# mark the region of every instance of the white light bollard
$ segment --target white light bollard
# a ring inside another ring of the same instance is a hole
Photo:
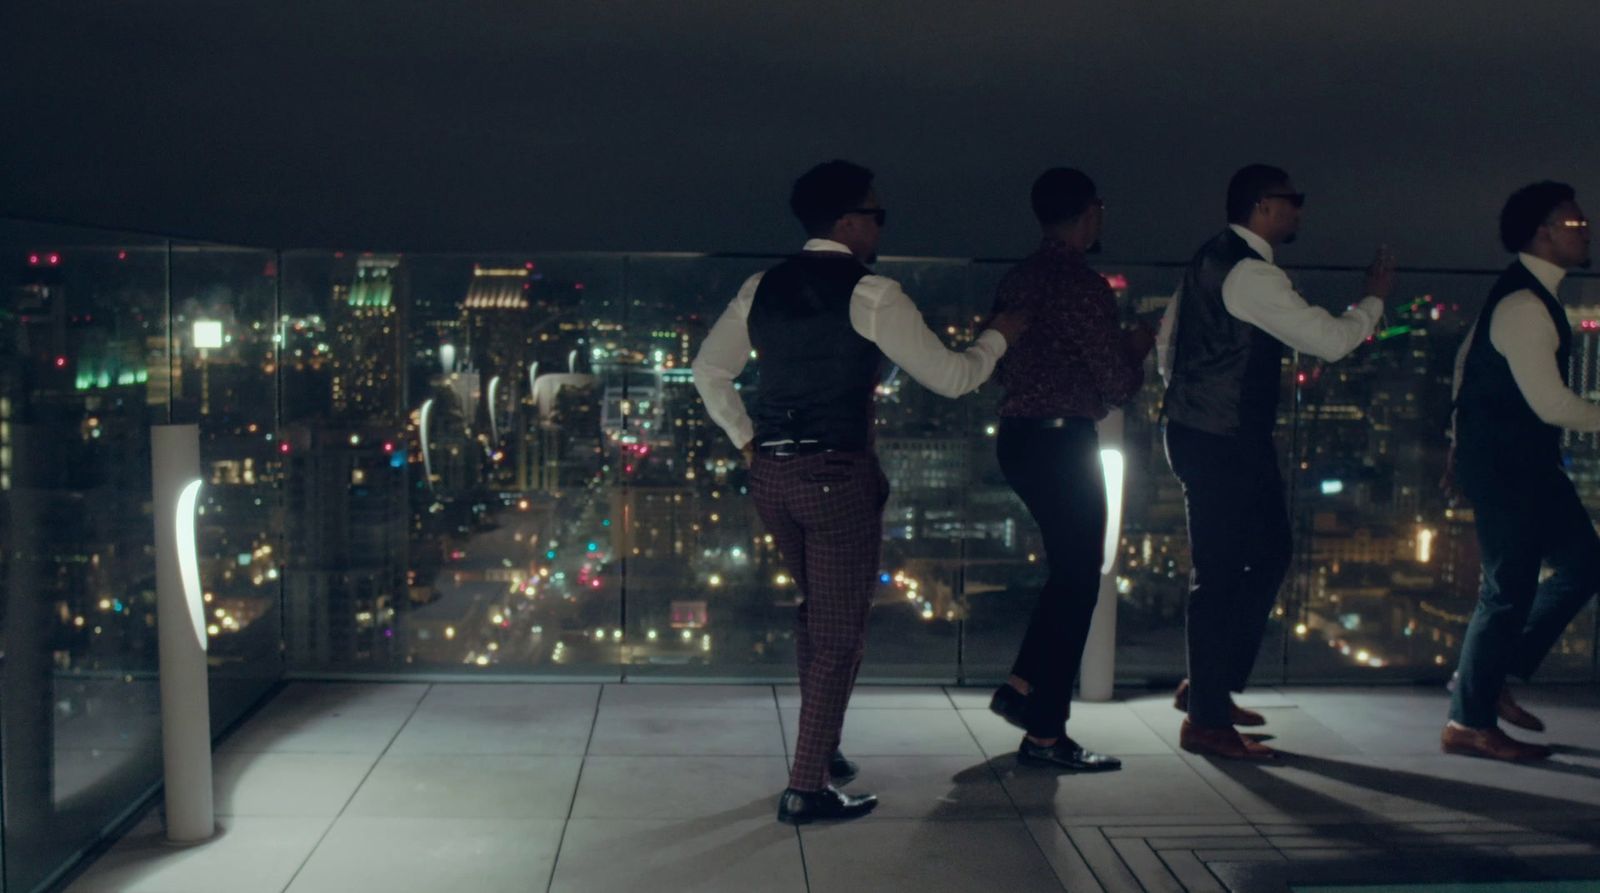
[[[156,425],[151,434],[156,556],[160,694],[167,838],[172,843],[198,843],[215,835],[205,609],[198,570],[195,536],[196,501],[201,487],[198,425]]]
[[[1099,593],[1080,667],[1078,696],[1080,700],[1104,702],[1112,699],[1115,673],[1116,616],[1118,595],[1115,585],[1115,568],[1118,555],[1122,522],[1124,476],[1125,463],[1122,448],[1124,418],[1122,410],[1113,410],[1098,426],[1101,459],[1105,478],[1107,506],[1107,521]]]

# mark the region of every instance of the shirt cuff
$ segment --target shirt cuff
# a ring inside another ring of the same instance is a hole
[[[995,355],[997,359],[1005,353],[1008,347],[1006,339],[999,331],[992,329],[986,329],[979,336],[976,342],[977,346],[984,347]]]

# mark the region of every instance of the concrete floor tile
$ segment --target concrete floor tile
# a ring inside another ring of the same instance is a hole
[[[808,887],[795,828],[777,822],[772,815],[736,820],[658,820],[572,819],[568,824],[556,867],[550,893],[660,893],[667,890],[689,893],[748,893],[756,890],[775,893],[804,893]]]
[[[576,756],[474,755],[459,756],[390,754],[381,760],[360,787],[344,814],[371,817],[483,818],[563,818],[568,815],[582,760]]]
[[[588,756],[585,761],[572,813],[573,818],[622,819],[738,820],[775,815],[778,797],[788,784],[788,769],[782,756]]]
[[[562,833],[563,821],[546,819],[389,818],[346,816],[338,820],[286,893],[350,893],[370,890],[385,893],[436,893],[448,890],[469,890],[475,893],[522,893],[546,889]]]
[[[1059,893],[1064,887],[1020,820],[934,822],[890,819],[871,816],[851,822],[802,826],[807,872],[813,890],[869,890],[884,893],[967,893],[974,890],[1005,890],[1017,893]]]
[[[222,888],[232,893],[280,893],[314,849],[333,819],[329,818],[237,816],[219,819],[219,835],[206,843],[185,847],[168,846],[159,820],[146,820],[104,855],[68,888],[67,893],[215,893]]]

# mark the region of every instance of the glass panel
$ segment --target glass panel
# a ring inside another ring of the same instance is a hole
[[[996,457],[997,420],[1002,390],[991,382],[967,399],[972,422],[965,432],[970,443],[973,471],[962,509],[970,525],[962,544],[966,558],[962,583],[961,657],[963,682],[996,683],[1005,680],[1021,642],[1040,589],[1048,573],[1040,534],[1025,506],[1004,479]],[[980,263],[968,267],[967,317],[976,325],[992,308],[995,288],[1010,264]]]
[[[624,526],[620,552],[626,558],[627,614],[626,672],[631,676],[697,676],[783,679],[792,676],[795,590],[756,513],[747,485],[747,469],[725,433],[707,418],[688,369],[708,331],[749,276],[771,265],[771,260],[648,256],[631,257],[628,269],[628,322],[619,361],[628,362],[629,425],[614,445],[628,471],[616,498]],[[752,394],[760,362],[752,362],[737,385]]]
[[[212,245],[174,244],[171,275],[173,347],[171,390],[173,422],[199,425],[202,488],[197,508],[197,546],[207,608],[212,722],[215,730],[224,729],[256,702],[282,676],[281,629],[281,483],[286,457],[277,421],[277,261],[274,252]]]
[[[1470,506],[1449,506],[1438,487],[1446,456],[1454,357],[1494,280],[1493,275],[1406,273],[1399,277],[1385,332],[1342,362],[1326,364],[1305,357],[1299,370],[1299,426],[1294,435],[1294,514],[1298,551],[1287,598],[1288,675],[1293,680],[1446,679],[1455,667],[1465,626],[1477,603],[1481,567]],[[1593,605],[1573,623],[1539,674],[1545,680],[1589,678],[1593,670]],[[1592,436],[1568,434],[1569,469],[1587,502],[1600,504],[1593,469],[1600,466]],[[1348,299],[1360,283],[1358,272],[1295,274],[1306,293]],[[1579,315],[1584,279],[1569,281],[1567,303]],[[1583,362],[1585,334],[1577,325],[1574,366]]]
[[[582,535],[610,518],[610,484],[623,473],[605,452],[608,393],[620,406],[623,382],[607,385],[609,345],[622,330],[623,264],[619,258],[291,253],[285,257],[282,355],[287,469],[285,638],[293,669],[386,672],[407,669],[615,673],[621,641],[621,566],[607,546]]]
[[[1152,353],[1145,366],[1145,384],[1124,414],[1123,450],[1125,467],[1122,532],[1119,536],[1116,586],[1119,596],[1116,677],[1137,683],[1174,680],[1186,674],[1185,607],[1191,566],[1182,488],[1167,462],[1160,415],[1165,390]],[[1121,300],[1125,319],[1140,319],[1157,327],[1182,274],[1181,267],[1113,266],[1104,268]],[[1257,673],[1270,662],[1264,655],[1257,663]]]
[[[965,548],[976,522],[966,511],[970,486],[980,465],[975,454],[986,445],[982,437],[972,437],[977,396],[949,399],[929,391],[903,371],[893,367],[879,387],[876,405],[876,450],[891,487],[884,513],[884,539],[879,587],[869,628],[862,678],[952,681],[959,676],[960,628],[969,610],[963,583]],[[915,302],[928,326],[952,349],[963,349],[976,338],[966,262],[888,259],[876,265],[875,271],[898,281]]]
[[[4,580],[4,696],[0,719],[4,767],[6,882],[10,889],[32,889],[101,835],[160,775],[149,439],[150,423],[165,420],[169,392],[165,244],[148,238],[0,222],[0,481],[0,574]]]

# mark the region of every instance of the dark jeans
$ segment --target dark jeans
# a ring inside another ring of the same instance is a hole
[[[1050,574],[1040,593],[1012,671],[1032,686],[1026,723],[1028,733],[1043,739],[1062,735],[1099,590],[1107,513],[1104,478],[1094,422],[1088,419],[1071,419],[1064,428],[1040,428],[1024,420],[1001,420],[997,448],[1001,471],[1040,527]]]
[[[1458,465],[1458,479],[1474,509],[1482,562],[1480,599],[1464,636],[1450,718],[1473,729],[1497,726],[1495,703],[1507,674],[1529,679],[1573,619],[1600,588],[1600,539],[1569,478],[1556,466],[1510,473],[1462,458]],[[1541,562],[1548,563],[1554,573],[1539,583]]]
[[[1222,437],[1170,422],[1165,431],[1168,462],[1184,487],[1192,564],[1187,613],[1188,672],[1190,681],[1189,718],[1198,727],[1230,726],[1229,692],[1243,691],[1257,657],[1279,588],[1288,570],[1292,548],[1285,489],[1270,435]]]

